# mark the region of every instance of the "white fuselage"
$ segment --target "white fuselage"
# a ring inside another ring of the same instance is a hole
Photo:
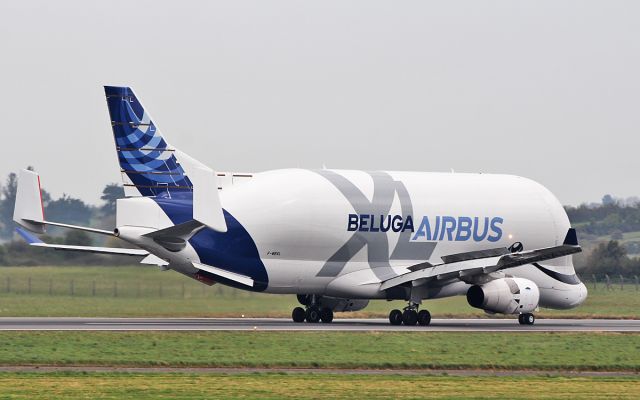
[[[379,289],[381,281],[407,271],[407,267],[424,262],[441,263],[440,256],[512,246],[519,241],[525,250],[561,245],[570,225],[566,213],[558,201],[546,188],[531,180],[516,176],[483,174],[399,172],[377,172],[287,169],[259,173],[239,185],[224,186],[220,192],[222,207],[240,223],[253,239],[268,276],[267,293],[317,294],[345,298],[375,299],[386,297]],[[502,271],[507,275],[530,279],[540,287],[540,306],[553,308],[569,308],[580,304],[587,295],[584,285],[563,283],[530,264]],[[464,294],[470,285],[456,280],[423,291],[423,299]],[[575,275],[570,255],[544,262],[545,269],[564,275]],[[195,252],[188,247],[180,253],[169,253],[137,243],[179,266],[181,257],[193,260]],[[170,226],[172,222],[154,207],[155,229]],[[135,216],[119,220],[119,226]],[[148,203],[153,203],[148,199],[136,199]],[[186,263],[183,272],[189,273]]]

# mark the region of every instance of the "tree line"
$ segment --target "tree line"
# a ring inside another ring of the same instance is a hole
[[[636,256],[640,253],[640,240],[625,239],[625,234],[640,231],[640,199],[633,197],[626,199],[615,198],[610,195],[605,195],[600,203],[585,204],[575,207],[569,206],[565,207],[569,219],[578,232],[578,236],[581,241],[591,241],[598,243],[584,255],[576,258],[576,266],[579,272],[585,275],[601,275],[605,274],[614,275],[622,274],[627,276],[640,275],[640,258]]]
[[[629,256],[625,247],[619,241],[611,240],[607,242],[600,243],[592,250],[587,255],[583,262],[577,264],[578,273],[584,276],[588,276],[592,274],[599,275],[607,274],[616,276],[621,275],[629,277],[634,276],[640,276],[640,258]]]
[[[627,232],[640,231],[640,202],[625,202],[613,200],[606,201],[604,198],[602,203],[588,205],[584,204],[577,207],[567,206],[565,209],[572,224],[584,236],[595,236],[614,235],[621,232]],[[605,199],[609,198],[605,195]]]
[[[10,173],[3,184],[0,184],[0,265],[87,265],[131,264],[133,259],[125,256],[110,256],[35,248],[16,237],[15,229],[17,225],[13,221],[13,213],[17,190],[18,181],[16,173]],[[85,226],[89,226],[113,230],[115,223],[116,199],[124,197],[124,190],[120,185],[113,183],[105,186],[102,193],[100,205],[89,205],[82,200],[65,194],[55,200],[44,187],[41,192],[44,210],[47,220]],[[46,234],[40,237],[46,242],[61,244],[80,245],[106,245],[112,247],[122,246],[121,240],[115,238],[97,237],[83,231],[73,230],[49,226]]]

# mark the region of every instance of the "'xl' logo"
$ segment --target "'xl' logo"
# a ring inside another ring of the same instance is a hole
[[[390,255],[387,235],[358,230],[354,232],[350,239],[331,256],[317,275],[323,277],[335,277],[342,271],[348,261],[366,245],[369,265],[378,278],[382,280],[395,276],[390,264],[390,260],[428,260],[437,244],[432,242],[411,242],[411,230],[401,231],[397,244]],[[404,184],[395,180],[387,172],[368,172],[373,181],[374,189],[373,197],[370,202],[359,188],[350,181],[338,173],[327,170],[315,171],[324,177],[336,187],[349,202],[357,214],[364,215],[384,215],[389,214],[396,192],[400,202],[402,215],[409,216],[413,214],[413,208],[410,196]]]

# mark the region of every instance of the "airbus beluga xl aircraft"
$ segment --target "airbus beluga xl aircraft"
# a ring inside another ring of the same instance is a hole
[[[483,174],[284,169],[251,174],[218,173],[168,144],[130,87],[106,87],[105,91],[126,197],[117,201],[117,227],[109,231],[44,220],[38,175],[31,171],[21,170],[14,214],[19,233],[33,246],[75,251],[140,256],[143,264],[157,264],[212,286],[215,282],[251,291],[296,295],[302,306],[294,308],[291,318],[297,322],[331,322],[335,311],[355,311],[365,308],[371,299],[404,300],[408,306],[389,313],[390,324],[429,325],[432,316],[422,305],[425,300],[466,294],[469,305],[493,313],[518,315],[520,324],[534,324],[533,312],[540,307],[563,309],[579,306],[587,297],[587,289],[574,272],[571,255],[581,251],[575,233],[561,204],[546,188],[530,180],[515,176]],[[118,237],[136,248],[132,249],[45,244],[29,231],[42,234],[47,224]]]

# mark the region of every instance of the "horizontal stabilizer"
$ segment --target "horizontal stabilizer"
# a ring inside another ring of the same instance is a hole
[[[107,235],[114,236],[114,232],[112,231],[55,222],[45,220],[44,215],[44,208],[41,197],[40,178],[36,172],[28,170],[21,170],[19,174],[13,220],[21,226],[35,233],[44,233],[46,225],[50,225]]]
[[[94,228],[74,225],[55,222],[49,221],[44,221],[43,224],[45,225],[49,225],[78,230],[86,231],[88,232],[95,233],[112,236],[115,236],[114,232],[109,230],[105,230]]]
[[[158,244],[170,251],[175,252],[180,251],[186,247],[188,240],[200,230],[206,226],[195,220],[189,220],[189,221],[176,225],[147,233],[141,236],[150,238]]]
[[[26,240],[29,245],[38,247],[51,248],[58,250],[71,251],[86,252],[104,254],[138,256],[146,256],[150,254],[145,250],[139,249],[117,248],[86,246],[63,245],[57,244],[49,244],[44,242],[29,232],[21,228],[16,228],[17,233]]]
[[[190,238],[198,231],[204,227],[204,225],[198,221],[194,220],[189,220],[189,221],[179,224],[158,230],[153,231],[145,234],[143,236],[151,238],[182,238],[186,240]]]

